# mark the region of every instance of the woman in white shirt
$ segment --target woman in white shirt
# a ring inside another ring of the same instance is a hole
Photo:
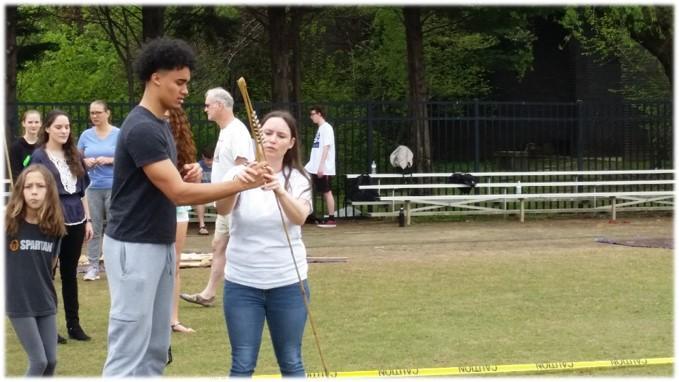
[[[301,226],[312,211],[310,180],[301,163],[297,142],[297,133],[295,120],[290,113],[283,111],[273,111],[262,119],[263,144],[265,156],[272,174],[266,175],[267,182],[263,187],[245,191],[218,202],[217,206],[219,214],[231,214],[230,240],[226,252],[225,281],[223,299],[224,312],[232,353],[232,365],[229,376],[251,376],[254,372],[262,337],[264,322],[266,318],[282,376],[305,377],[302,359],[302,340],[306,319],[306,312],[299,282],[301,278],[308,297],[306,250],[301,237]],[[294,253],[294,261],[282,226],[276,198],[280,203]],[[243,171],[245,166],[237,166],[226,173],[225,180],[237,177],[248,178]]]

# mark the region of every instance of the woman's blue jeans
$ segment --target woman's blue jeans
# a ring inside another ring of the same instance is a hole
[[[275,353],[282,377],[304,377],[305,373],[302,358],[302,341],[307,315],[300,289],[299,284],[295,283],[287,286],[266,290],[249,287],[231,282],[225,280],[223,298],[224,313],[232,354],[232,364],[229,376],[240,377],[250,377],[254,372],[261,343],[264,323],[265,318],[268,325]],[[308,284],[304,279],[304,286],[307,296],[310,296]]]

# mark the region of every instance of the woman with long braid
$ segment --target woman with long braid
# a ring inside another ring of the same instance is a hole
[[[180,108],[168,109],[168,121],[170,125],[175,142],[177,151],[177,168],[183,176],[184,165],[189,164],[193,164],[197,165],[196,159],[197,153],[189,121],[184,110]],[[175,268],[175,281],[174,286],[172,315],[170,324],[173,332],[188,333],[196,331],[192,328],[184,326],[179,320],[179,315],[180,271],[181,255],[186,239],[189,217],[190,206],[177,206],[177,222],[175,248],[176,255]]]

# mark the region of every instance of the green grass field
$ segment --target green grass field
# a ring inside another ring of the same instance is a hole
[[[596,237],[631,238],[672,237],[672,217],[633,217],[614,225],[603,219],[537,219],[521,224],[513,220],[476,220],[457,222],[416,222],[411,227],[399,228],[395,222],[343,222],[334,230],[305,227],[304,234],[309,256],[347,256],[347,263],[310,264],[311,304],[325,357],[331,371],[373,370],[383,368],[426,368],[471,365],[673,357],[673,250],[631,247],[596,243]],[[180,303],[180,320],[198,331],[192,334],[172,334],[174,362],[166,369],[166,376],[227,376],[231,356],[220,301],[217,307],[207,308]],[[108,306],[107,282],[103,279],[95,282],[80,282],[81,322],[93,341],[85,343],[74,341],[59,346],[57,376],[99,376],[105,359]],[[672,376],[673,365],[549,372],[544,375],[647,376]],[[5,323],[5,376],[21,376],[26,368],[26,358],[7,319]],[[183,290],[193,292],[202,289],[210,269],[182,269]],[[256,374],[276,374],[278,370],[267,333],[261,350]],[[308,324],[304,344],[305,364],[308,372],[322,369]],[[209,245],[209,238],[191,236],[186,249],[205,250]],[[65,335],[63,312],[59,311],[59,332]]]

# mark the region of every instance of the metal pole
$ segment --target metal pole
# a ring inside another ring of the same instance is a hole
[[[373,104],[370,102],[368,102],[367,106],[368,133],[367,131],[367,158],[365,164],[366,165],[365,169],[365,173],[371,173],[371,164],[374,159],[373,156],[373,114],[372,110]]]
[[[585,126],[584,119],[584,104],[582,100],[576,100],[578,128],[577,126],[577,139],[576,143],[577,151],[577,167],[578,171],[584,171],[584,124]]]
[[[479,103],[478,99],[474,99],[474,116],[475,114],[474,123],[474,140],[475,148],[474,171],[479,173],[480,165],[480,131],[479,120],[480,116],[479,107]]]

